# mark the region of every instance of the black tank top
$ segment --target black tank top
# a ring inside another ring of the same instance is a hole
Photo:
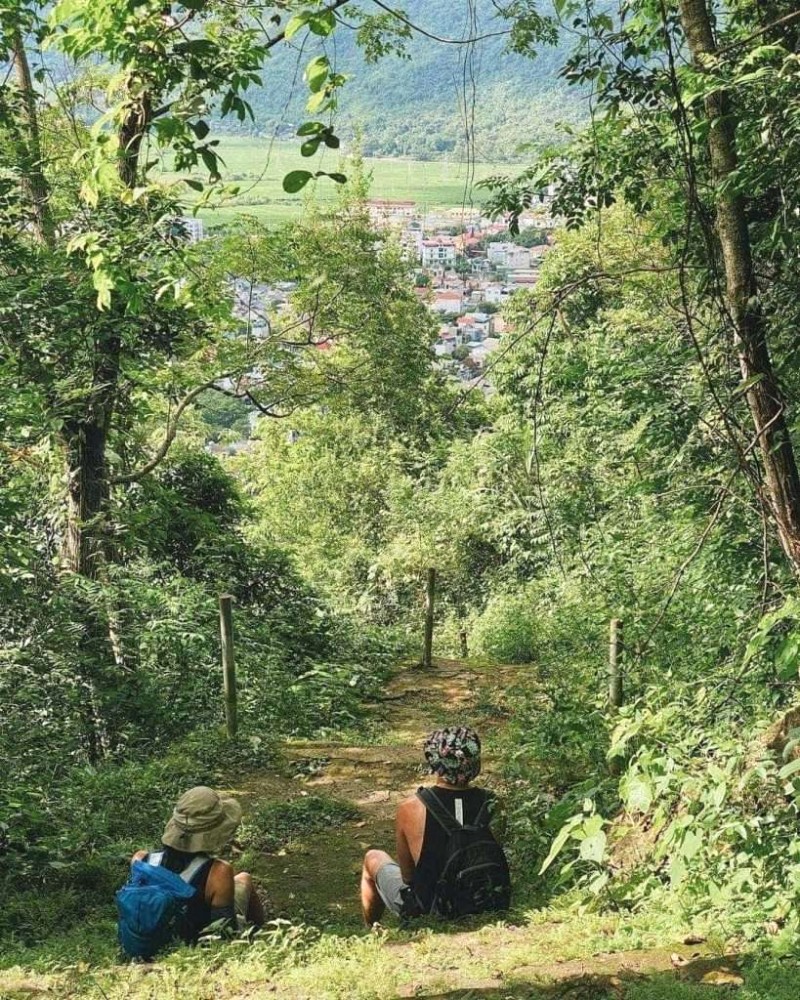
[[[181,937],[187,944],[196,942],[202,930],[211,923],[211,908],[206,900],[205,889],[213,859],[209,858],[190,882],[198,890],[187,903],[185,917],[181,921],[178,929]],[[163,844],[160,849],[163,853],[162,866],[168,870],[177,874],[182,873],[199,854],[183,852]]]
[[[420,856],[417,862],[412,882],[412,888],[424,912],[429,912],[434,898],[436,886],[444,866],[445,852],[448,835],[427,809],[424,835]],[[434,785],[431,790],[450,814],[456,817],[456,799],[463,800],[463,822],[469,824],[475,821],[489,793],[480,788],[449,789]]]

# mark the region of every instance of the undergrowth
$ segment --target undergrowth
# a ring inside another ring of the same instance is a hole
[[[238,839],[247,851],[258,853],[272,853],[285,846],[296,838],[309,835],[358,817],[360,812],[353,804],[321,795],[304,795],[288,802],[262,802],[256,805],[250,817],[242,827]]]
[[[656,912],[625,918],[550,909],[521,915],[519,924],[500,922],[459,928],[429,927],[355,934],[332,926],[325,930],[276,920],[249,941],[175,950],[152,967],[117,966],[108,950],[94,954],[93,960],[58,961],[57,952],[39,952],[35,960],[0,974],[0,997],[15,997],[46,989],[49,996],[112,1000],[145,1000],[165,996],[189,996],[201,1000],[277,995],[284,1000],[313,997],[317,1000],[388,1000],[397,996],[446,997],[450,1000],[518,1000],[706,1000],[713,990],[701,980],[707,968],[724,970],[741,1000],[795,1000],[800,988],[800,968],[796,960],[781,960],[764,952],[748,960],[721,956],[721,949],[705,949],[708,957],[677,972],[670,967],[670,952],[681,926]],[[637,973],[623,971],[634,960],[625,956],[636,949],[648,949],[652,962]],[[615,976],[606,971],[593,976],[592,969],[611,959],[609,967],[623,969]],[[714,996],[728,995],[726,987],[716,986]],[[84,930],[82,939],[87,946],[94,943]],[[578,969],[563,967],[574,960]]]
[[[76,769],[51,784],[40,783],[37,787],[7,790],[1,830],[5,837],[5,863],[0,879],[4,903],[0,911],[0,934],[5,944],[37,942],[90,918],[99,918],[112,912],[114,891],[124,880],[129,859],[134,850],[155,845],[178,796],[189,787],[200,784],[217,785],[231,776],[276,764],[275,745],[261,735],[243,733],[235,743],[213,732],[193,735],[179,742],[162,757],[146,762],[110,763]]]

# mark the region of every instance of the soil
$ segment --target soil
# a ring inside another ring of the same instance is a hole
[[[289,742],[283,747],[287,777],[255,780],[234,791],[246,801],[266,796],[292,798],[316,793],[355,804],[360,818],[291,843],[279,853],[260,858],[253,873],[266,892],[276,916],[324,922],[326,918],[361,926],[358,887],[363,852],[374,846],[394,853],[394,817],[397,805],[427,780],[421,746],[425,735],[436,728],[468,721],[495,735],[503,721],[501,690],[513,683],[521,667],[468,666],[457,661],[439,659],[431,670],[405,669],[396,674],[379,702],[369,705],[370,731],[380,732],[380,741],[355,746],[332,742]],[[490,738],[485,741],[482,782],[489,786],[496,784]]]
[[[355,804],[359,818],[290,843],[278,853],[258,859],[253,873],[270,901],[273,916],[335,927],[337,932],[362,928],[358,895],[359,872],[364,851],[375,846],[394,852],[393,822],[397,804],[426,780],[421,748],[425,734],[438,727],[470,721],[484,737],[484,758],[481,784],[502,789],[493,761],[492,743],[506,720],[502,693],[516,682],[523,667],[466,665],[457,661],[438,660],[429,672],[409,668],[396,674],[379,702],[369,707],[373,731],[380,733],[380,740],[357,745],[328,742],[290,742],[284,746],[285,774],[281,777],[270,776],[234,790],[246,800],[282,796],[288,799],[317,793]],[[710,956],[704,945],[597,954],[588,959],[563,961],[537,949],[533,938],[530,959],[514,967],[514,980],[525,978],[526,987],[506,981],[503,971],[487,978],[475,974],[531,933],[545,942],[547,927],[529,928],[509,922],[486,935],[477,928],[451,928],[438,939],[436,964],[422,968],[397,995],[447,998],[509,998],[550,995],[565,998],[623,997],[625,984],[643,976],[666,975],[670,980],[687,979],[700,983],[721,975],[723,984],[739,979],[733,956]],[[414,941],[388,940],[401,966]],[[452,986],[451,992],[425,992],[444,975]],[[465,948],[470,960],[464,963]]]

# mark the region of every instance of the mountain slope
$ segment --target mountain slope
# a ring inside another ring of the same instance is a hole
[[[494,35],[470,45],[436,41],[415,31],[407,46],[408,59],[390,55],[368,66],[356,42],[354,28],[345,17],[331,41],[297,35],[293,45],[278,48],[264,72],[264,87],[250,93],[259,132],[290,136],[303,118],[307,94],[301,70],[312,57],[323,50],[348,81],[342,93],[336,125],[344,136],[360,127],[366,152],[433,157],[454,153],[464,155],[467,149],[478,159],[493,160],[514,158],[522,145],[542,146],[558,139],[557,122],[578,122],[586,114],[581,96],[556,77],[564,52],[546,47],[533,59],[506,52],[507,37]],[[455,41],[500,32],[508,26],[498,17],[492,0],[407,0],[404,6],[410,20],[429,33]],[[369,0],[360,0],[363,10],[380,12]],[[477,13],[473,22],[468,13],[472,5]]]

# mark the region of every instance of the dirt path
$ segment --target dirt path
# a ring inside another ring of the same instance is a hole
[[[284,750],[290,776],[287,780],[246,786],[238,791],[248,798],[321,794],[355,804],[360,818],[331,829],[295,840],[278,854],[262,858],[255,873],[265,886],[278,915],[320,921],[333,917],[338,922],[360,924],[357,894],[358,877],[364,850],[376,846],[393,851],[393,819],[398,802],[412,793],[426,779],[420,744],[427,732],[446,724],[472,723],[485,735],[484,781],[493,784],[492,743],[501,724],[500,690],[513,682],[521,667],[469,667],[457,661],[438,660],[431,671],[406,670],[397,674],[387,688],[382,701],[369,707],[377,740],[363,745],[320,742],[292,742]]]
[[[190,997],[194,1000],[253,1000],[274,995],[282,1000],[532,1000],[689,1000],[726,994],[744,982],[733,955],[713,954],[708,944],[678,943],[693,928],[661,927],[658,915],[637,925],[630,916],[569,910],[520,912],[506,920],[397,930],[393,918],[379,934],[364,933],[359,914],[358,879],[363,851],[372,845],[392,849],[395,805],[423,781],[421,741],[429,730],[447,724],[473,723],[484,738],[484,782],[503,790],[493,766],[493,742],[505,723],[502,694],[520,678],[521,667],[482,667],[439,659],[431,672],[403,671],[396,675],[379,703],[370,708],[376,738],[357,746],[331,742],[287,743],[284,771],[259,775],[235,790],[249,806],[316,795],[347,801],[357,808],[359,817],[315,834],[300,836],[277,854],[248,857],[256,878],[272,900],[274,914],[292,921],[268,933],[287,936],[285,953],[231,946],[205,955],[202,951],[151,965],[82,972],[77,966],[57,977],[34,977],[26,970],[11,970],[12,980],[0,978],[0,999],[43,993],[56,997],[98,1000],[151,1000],[163,997]],[[691,984],[685,993],[681,981]]]
[[[659,1000],[680,980],[709,985],[709,994],[742,982],[732,955],[710,954],[708,945],[666,943],[660,934],[640,943],[619,916],[523,916],[520,920],[415,931],[375,939],[363,934],[358,897],[359,874],[364,850],[374,846],[393,850],[393,819],[397,804],[425,780],[420,743],[427,732],[442,725],[471,723],[484,739],[484,770],[481,781],[503,791],[493,760],[493,745],[505,722],[504,694],[519,678],[523,667],[483,667],[439,659],[430,672],[402,671],[389,684],[381,701],[369,708],[377,738],[359,745],[325,742],[292,742],[285,745],[286,773],[261,777],[235,791],[251,802],[319,795],[349,802],[357,808],[359,817],[296,839],[276,854],[254,858],[254,873],[270,897],[274,915],[326,928],[334,945],[322,961],[292,969],[267,985],[261,976],[246,985],[229,985],[223,996],[249,1000],[269,989],[287,1000],[353,996],[396,1000],[414,996],[435,1000],[541,1000],[545,997],[587,1000],[625,999],[638,981],[652,981]],[[383,983],[376,991],[373,980]]]

